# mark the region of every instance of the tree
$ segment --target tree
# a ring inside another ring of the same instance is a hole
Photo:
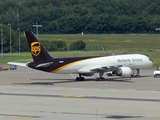
[[[20,45],[21,49],[21,52],[30,52],[29,46],[25,36],[21,36],[21,47]]]
[[[86,44],[81,40],[79,41],[77,41],[71,44],[70,43],[69,50],[83,50],[86,46]]]
[[[6,52],[10,52],[10,27],[8,26],[3,25],[3,31],[2,29],[3,33],[3,51]],[[13,52],[16,52],[18,48],[18,36],[11,28],[11,47]],[[1,50],[1,45],[0,48]]]
[[[133,32],[140,33],[154,33],[155,31],[152,27],[159,27],[160,25],[158,21],[160,14],[160,0],[45,0],[47,1],[41,0],[0,0],[0,20],[1,24],[5,24],[12,23],[12,29],[16,31],[18,27],[23,31],[28,30],[32,30],[32,25],[37,22],[43,26],[39,31],[39,33],[68,33],[66,34],[75,33],[79,33],[83,31],[86,33],[135,33]]]

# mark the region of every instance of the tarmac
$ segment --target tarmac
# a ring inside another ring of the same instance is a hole
[[[156,69],[141,69],[141,78],[121,78],[113,76],[111,77],[103,76],[107,79],[104,81],[94,81],[98,74],[90,77],[85,77],[87,81],[75,81],[75,79],[78,75],[72,74],[68,75],[56,74],[47,73],[27,68],[17,67],[17,70],[1,71],[0,74],[0,120],[17,120],[21,119],[30,120],[120,120],[160,120],[160,78],[153,78],[153,71]]]

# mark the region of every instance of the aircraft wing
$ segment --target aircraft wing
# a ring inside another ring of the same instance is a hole
[[[27,64],[29,63],[25,63],[13,62],[8,62],[7,64],[11,65],[15,65],[24,67],[28,67]]]
[[[81,73],[85,73],[96,72],[102,71],[106,72],[115,70],[119,67],[122,67],[122,65],[116,65],[118,66],[112,65],[108,65],[110,66],[104,65],[96,65],[92,66],[86,66],[78,70],[80,71],[77,72]]]

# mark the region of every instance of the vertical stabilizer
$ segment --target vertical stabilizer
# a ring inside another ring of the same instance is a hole
[[[34,62],[37,62],[42,61],[52,59],[52,58],[41,44],[31,31],[25,31],[26,36],[28,43],[28,44],[30,48],[30,49]]]

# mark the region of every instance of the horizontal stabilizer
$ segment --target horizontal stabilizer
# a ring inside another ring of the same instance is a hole
[[[28,67],[27,64],[29,63],[25,63],[13,62],[8,62],[7,64],[11,65],[15,65],[24,67]]]

